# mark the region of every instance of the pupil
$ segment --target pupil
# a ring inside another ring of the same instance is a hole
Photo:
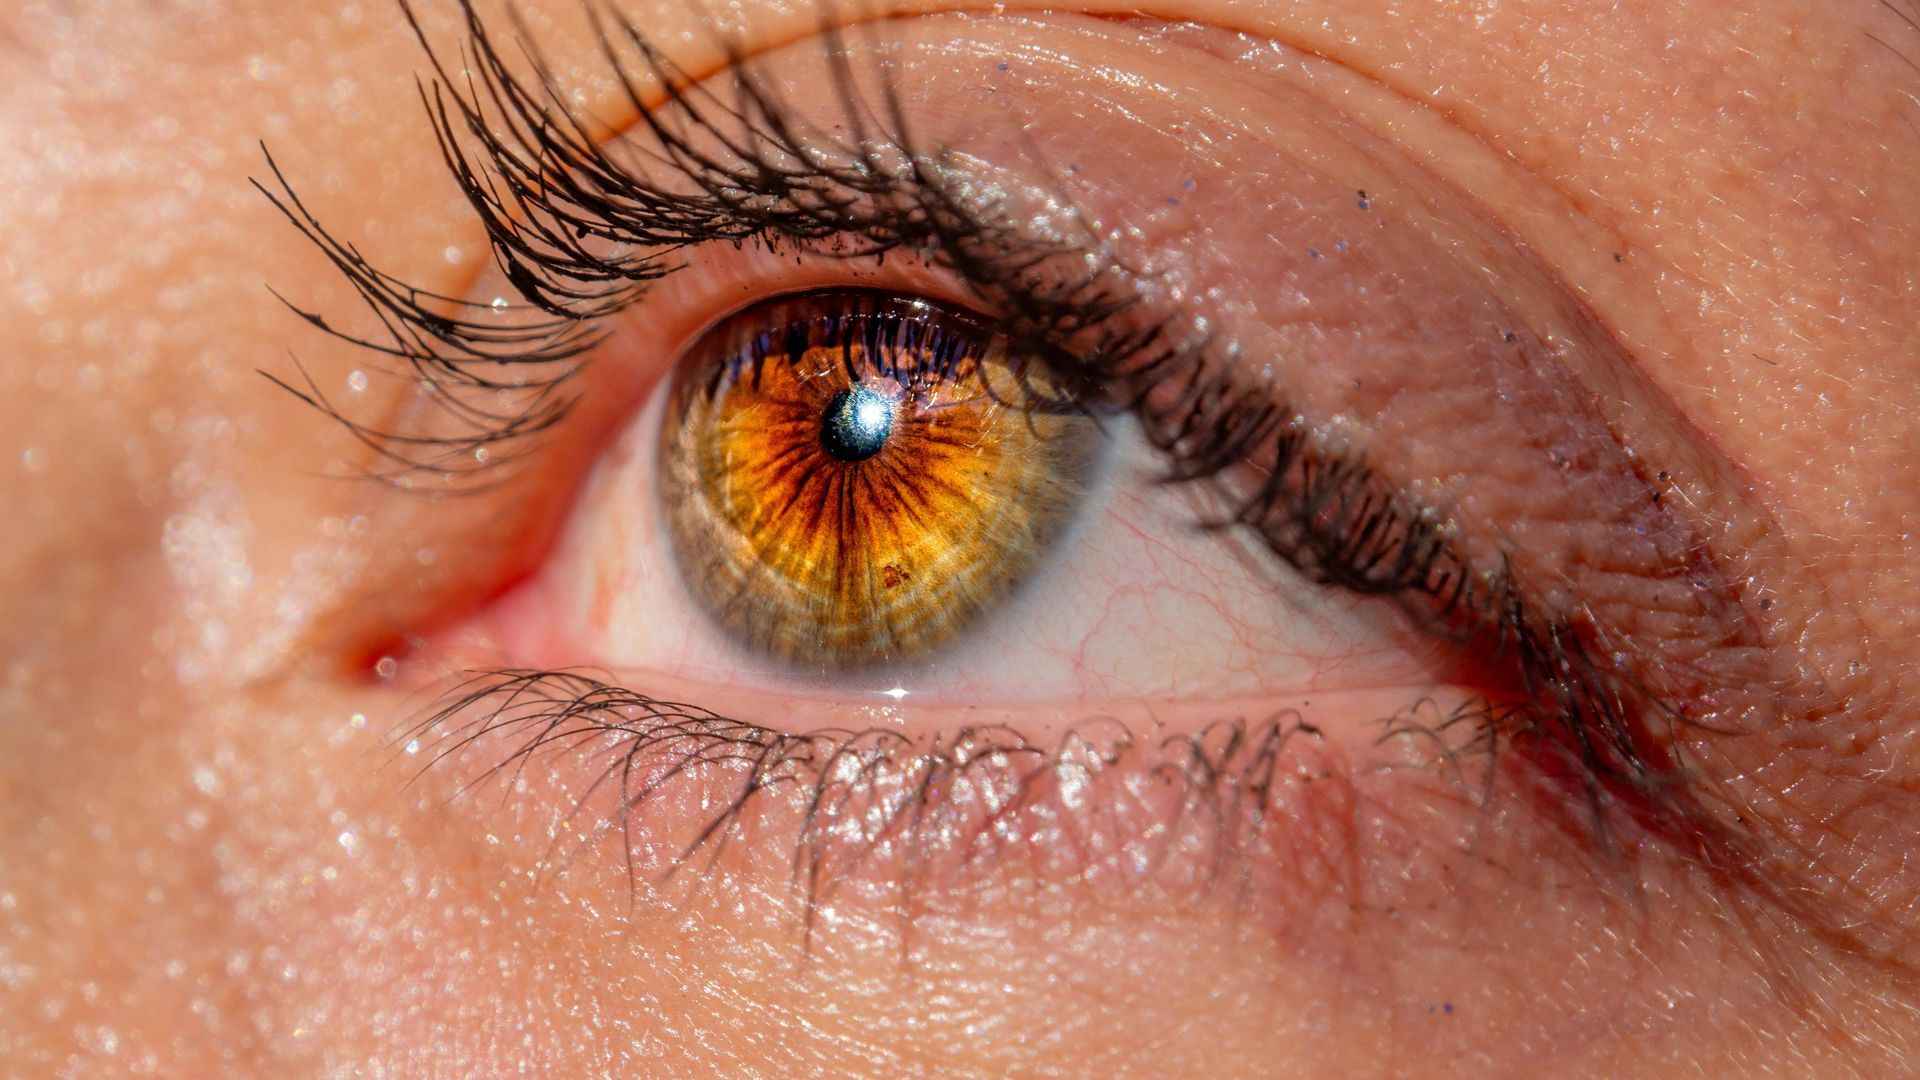
[[[867,387],[857,386],[840,392],[830,402],[822,418],[821,440],[824,447],[833,457],[848,462],[863,460],[879,452],[891,434],[894,407],[887,397]]]

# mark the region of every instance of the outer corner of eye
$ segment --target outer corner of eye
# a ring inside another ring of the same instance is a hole
[[[1188,704],[1324,691],[1330,678],[1358,688],[1419,685],[1430,676],[1429,651],[1381,613],[1279,574],[1230,535],[1194,527],[1210,511],[1204,491],[1162,484],[1144,440],[1018,350],[991,320],[922,296],[866,289],[829,289],[778,297],[741,310],[700,333],[599,454],[552,551],[523,584],[480,613],[465,630],[517,666],[598,666],[649,686],[684,686],[839,702],[880,693],[917,705],[1107,707],[1122,701]]]

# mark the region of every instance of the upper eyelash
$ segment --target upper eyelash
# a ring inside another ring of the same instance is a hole
[[[1311,580],[1365,593],[1418,598],[1423,617],[1512,656],[1532,708],[1503,712],[1502,722],[1562,747],[1583,766],[1577,779],[1600,832],[1612,806],[1706,847],[1707,818],[1688,798],[1686,779],[1643,730],[1648,717],[1674,715],[1589,654],[1569,620],[1535,610],[1501,564],[1475,566],[1457,550],[1441,516],[1382,482],[1358,455],[1329,444],[1271,387],[1237,380],[1232,349],[1172,317],[1140,318],[1140,295],[1117,286],[1130,272],[1107,250],[1085,274],[1049,275],[1045,269],[1088,252],[1037,240],[965,200],[946,183],[942,158],[914,147],[897,102],[887,100],[892,131],[876,132],[862,111],[833,32],[825,32],[853,140],[827,152],[793,127],[782,104],[734,63],[736,106],[686,82],[630,22],[594,11],[605,50],[643,124],[668,149],[669,167],[698,194],[673,192],[615,158],[566,105],[534,52],[537,89],[512,74],[478,15],[465,0],[467,91],[459,92],[415,23],[439,78],[421,89],[442,155],[485,228],[507,279],[523,301],[504,323],[490,306],[423,292],[376,268],[314,219],[269,157],[277,187],[260,189],[336,263],[381,322],[385,340],[355,336],[295,306],[313,326],[401,361],[452,423],[452,431],[380,431],[335,408],[312,382],[294,390],[375,450],[402,485],[424,475],[462,484],[485,483],[567,415],[567,382],[603,335],[599,321],[634,302],[649,283],[677,269],[673,253],[711,242],[840,243],[840,254],[881,255],[904,247],[944,265],[985,299],[1016,344],[1043,358],[1060,377],[1133,412],[1169,464],[1167,480],[1236,479],[1247,486],[1222,522],[1254,530],[1277,555]],[[667,90],[664,103],[647,107],[617,52],[623,44]],[[684,132],[716,136],[732,160],[697,152]],[[670,128],[661,116],[677,106],[686,127]]]

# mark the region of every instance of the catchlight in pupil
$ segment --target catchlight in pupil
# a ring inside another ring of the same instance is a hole
[[[821,440],[830,455],[841,461],[859,461],[873,456],[885,445],[892,428],[893,406],[887,398],[867,386],[856,386],[839,392],[829,404],[822,421]]]
[[[852,671],[929,656],[974,627],[1038,568],[1072,522],[1093,478],[1105,436],[1040,365],[1010,352],[1004,338],[966,312],[911,298],[838,290],[779,299],[739,313],[701,338],[677,372],[663,424],[659,490],[673,552],[688,590],[722,631],[755,652],[820,671]]]

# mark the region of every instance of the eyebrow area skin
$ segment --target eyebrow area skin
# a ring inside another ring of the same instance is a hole
[[[520,893],[499,877],[499,848],[455,818],[414,819],[367,757],[389,697],[301,673],[300,630],[365,600],[353,587],[409,559],[422,592],[458,573],[456,557],[421,566],[412,536],[461,536],[477,550],[501,536],[478,501],[396,507],[320,473],[311,416],[255,376],[293,347],[346,372],[356,361],[310,348],[259,285],[270,281],[324,311],[352,306],[336,274],[247,187],[265,137],[327,221],[420,284],[454,296],[481,271],[485,249],[430,147],[412,81],[421,56],[388,10],[261,2],[219,10],[126,3],[15,18],[0,91],[0,129],[20,151],[0,165],[0,317],[19,353],[0,370],[0,501],[17,515],[0,547],[0,1059],[24,1071],[286,1074],[377,1062],[405,1072],[724,1070],[729,1063],[898,1074],[951,1070],[1240,1071],[1270,1065],[1365,1073],[1410,1052],[1469,1071],[1893,1070],[1913,1048],[1911,805],[1920,601],[1910,523],[1920,519],[1920,360],[1912,349],[1920,227],[1920,115],[1909,92],[1920,41],[1897,6],[1801,2],[1621,4],[1228,3],[1158,8],[1286,42],[1419,104],[1427,118],[1402,133],[1442,173],[1462,140],[1501,165],[1458,177],[1578,298],[1598,334],[1640,370],[1580,373],[1644,459],[1697,480],[1663,492],[1700,527],[1766,639],[1798,657],[1773,693],[1802,703],[1786,739],[1700,740],[1742,804],[1800,838],[1832,894],[1871,913],[1880,967],[1848,966],[1798,985],[1793,1009],[1737,983],[1755,978],[1749,955],[1660,957],[1647,971],[1725,969],[1722,980],[1675,987],[1666,1013],[1594,1001],[1586,1024],[1532,1025],[1532,991],[1577,994],[1595,943],[1566,941],[1562,966],[1511,992],[1337,1010],[1244,940],[1193,934],[1193,966],[1029,969],[1021,959],[1061,943],[1150,937],[1124,908],[1032,921],[1025,954],[974,938],[984,976],[952,957],[898,979],[899,954],[826,955],[804,966],[702,943],[759,933],[700,912],[627,925],[589,898]],[[527,2],[527,28],[554,57],[594,55],[576,4]],[[769,43],[811,33],[816,6],[756,5],[750,37]],[[857,967],[928,1027],[914,1028],[831,976]],[[994,991],[936,1001],[912,993],[958,971]],[[1698,895],[1645,896],[1650,922],[1692,919]],[[665,41],[688,13],[666,2],[631,14]],[[1205,1002],[1187,1012],[1138,988],[1194,990]],[[1235,1004],[1281,1002],[1253,1035]],[[1326,970],[1341,970],[1338,934],[1313,943]],[[751,976],[732,997],[710,991],[727,973]],[[435,7],[432,32],[455,34],[449,8]],[[1475,971],[1485,954],[1460,946],[1458,968]],[[1468,1005],[1516,1002],[1500,1017]]]

